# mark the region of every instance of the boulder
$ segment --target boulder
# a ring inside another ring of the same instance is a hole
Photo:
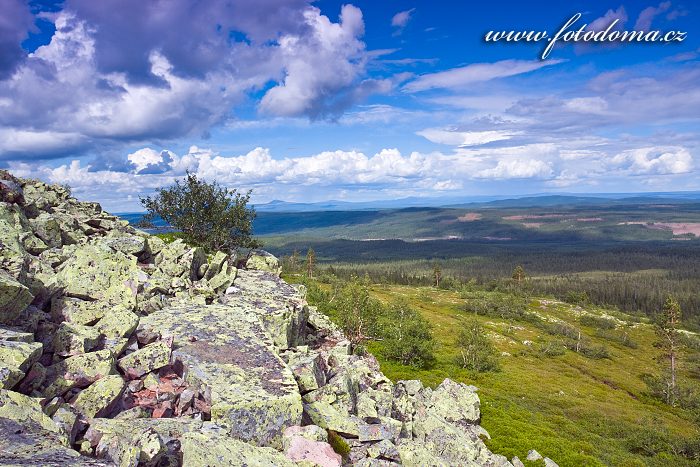
[[[458,383],[446,378],[435,390],[431,392],[429,400],[427,402],[431,413],[450,422],[455,422],[465,424],[474,424],[478,423],[480,416],[480,403],[479,398],[475,391],[470,387],[462,383]]]
[[[123,253],[128,256],[137,256],[146,250],[147,247],[146,238],[142,236],[132,235],[126,235],[119,233],[106,237],[103,242],[115,251]]]
[[[58,322],[65,321],[79,325],[90,325],[94,324],[102,318],[112,308],[110,305],[97,301],[87,301],[76,298],[64,297],[55,297],[51,303],[51,313],[53,320]]]
[[[304,393],[318,389],[326,383],[325,369],[326,365],[320,354],[315,356],[310,356],[295,360],[294,363],[290,362],[290,367],[299,386],[300,391]]]
[[[263,250],[252,250],[250,253],[246,261],[246,268],[252,270],[265,271],[279,276],[282,270],[280,262],[275,256],[268,252]]]
[[[271,341],[257,317],[249,308],[223,305],[192,305],[165,308],[141,319],[140,328],[146,331],[151,330],[173,337],[172,361],[183,365],[185,379],[189,384],[198,388],[207,388],[211,395],[211,421],[227,428],[231,436],[246,441],[265,446],[281,447],[281,434],[285,427],[300,424],[302,411],[301,398],[292,373],[276,353]]]
[[[98,380],[87,388],[80,392],[73,403],[73,407],[85,418],[102,417],[108,414],[112,409],[124,390],[125,386],[125,382],[120,375],[108,375]]]
[[[0,340],[0,388],[9,389],[13,387],[22,380],[29,369],[41,356],[42,348],[42,344],[34,342],[14,341]]]
[[[94,349],[98,345],[100,337],[99,331],[94,328],[82,325],[66,322],[62,322],[59,326],[54,336],[53,343],[54,352],[58,355],[63,356],[68,356],[82,354]]]
[[[0,201],[10,203],[23,204],[25,203],[24,192],[20,180],[4,170],[0,170]]]
[[[285,429],[283,433],[283,448],[287,449],[287,441],[294,437],[299,436],[314,441],[328,442],[328,434],[326,430],[316,425],[308,425],[304,426],[292,426]]]
[[[558,464],[551,459],[547,457],[543,457],[545,458],[543,459],[545,467],[558,467]]]
[[[359,437],[360,433],[360,426],[361,422],[357,417],[337,409],[332,405],[326,402],[319,401],[304,404],[304,412],[314,424],[329,430],[352,437]]]
[[[342,457],[334,451],[332,447],[326,442],[312,440],[299,435],[294,435],[285,441],[285,454],[286,458],[295,463],[305,463],[309,465],[327,467],[340,467],[342,463]]]
[[[58,433],[59,429],[47,415],[45,415],[38,400],[16,392],[0,389],[0,420],[2,418],[18,422],[26,422],[30,421],[38,425],[44,430]]]
[[[121,358],[117,363],[121,370],[135,375],[139,377],[145,374],[161,368],[169,364],[171,348],[162,341],[158,341],[147,345],[144,347]]]
[[[200,433],[186,433],[182,439],[183,465],[194,466],[228,466],[235,467],[243,465],[256,466],[296,467],[297,464],[289,460],[281,453],[271,448],[259,447],[228,437],[207,435]]]
[[[135,308],[139,270],[137,266],[135,257],[131,257],[110,248],[108,244],[98,240],[80,247],[75,252],[63,265],[56,278],[58,284],[63,287],[65,295],[88,300],[97,300],[114,305],[120,305],[130,309]]]
[[[50,248],[61,248],[62,244],[62,240],[60,224],[58,222],[54,217],[47,213],[41,213],[39,216],[33,219],[29,219],[29,223],[35,235],[39,238]]]
[[[5,271],[0,268],[0,324],[14,324],[22,311],[32,302],[33,297],[28,288],[16,280]]]
[[[61,395],[73,387],[85,387],[103,377],[114,373],[114,359],[111,351],[107,350],[98,351],[70,357],[47,368],[47,374],[45,380],[40,389],[46,398],[50,398]]]
[[[528,451],[528,453],[526,459],[531,462],[537,461],[543,459],[543,457],[534,449],[532,449]]]
[[[139,321],[139,317],[134,313],[122,307],[117,306],[107,313],[95,324],[95,328],[101,333],[110,338],[121,338],[128,337],[134,332],[138,325]]]
[[[400,454],[397,448],[394,443],[388,440],[383,440],[378,443],[372,445],[368,447],[367,452],[368,456],[372,458],[384,459],[392,461],[400,461]]]
[[[78,419],[78,415],[69,404],[61,404],[52,415],[52,420],[58,427],[61,432],[66,436],[69,444],[74,444],[81,427],[82,426]]]

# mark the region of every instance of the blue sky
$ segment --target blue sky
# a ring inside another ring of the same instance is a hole
[[[6,0],[0,30],[0,164],[18,174],[72,185],[79,198],[101,201],[108,210],[123,211],[139,209],[138,197],[191,171],[231,187],[253,190],[256,203],[277,199],[296,201],[393,199],[409,196],[445,196],[566,192],[620,192],[700,190],[700,75],[697,2],[679,1],[571,2],[557,6],[550,2],[459,2],[255,0],[213,1],[67,0],[63,2]],[[595,32],[615,21],[618,30],[685,31],[683,42],[610,45],[571,43],[556,46],[546,61],[539,58],[545,43],[484,43],[484,34],[491,30],[545,30],[552,36],[574,13],[582,13],[575,29],[586,23]]]

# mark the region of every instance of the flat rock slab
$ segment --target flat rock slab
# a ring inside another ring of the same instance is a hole
[[[226,427],[232,437],[263,446],[281,447],[281,434],[286,427],[301,423],[302,407],[300,394],[292,372],[279,357],[257,314],[251,311],[251,306],[225,305],[202,305],[178,306],[164,309],[142,318],[139,330],[158,332],[163,336],[171,336],[173,340],[172,361],[179,361],[184,365],[186,382],[202,389],[208,388],[211,394],[211,417],[213,422]]]
[[[268,272],[259,271],[239,270],[232,292],[222,297],[221,302],[240,309],[247,313],[256,314],[277,347],[282,349],[294,347],[304,343],[304,335],[309,312],[304,300],[295,288],[283,281],[275,275]]]

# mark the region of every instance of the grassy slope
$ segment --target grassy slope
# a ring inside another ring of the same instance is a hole
[[[642,451],[655,440],[648,439],[650,432],[685,438],[697,437],[699,429],[682,410],[671,408],[650,399],[644,395],[645,386],[638,376],[643,373],[656,371],[657,365],[654,359],[658,352],[652,345],[655,338],[651,326],[639,324],[627,330],[640,347],[633,349],[595,337],[593,328],[581,328],[593,342],[608,345],[612,359],[592,360],[570,351],[558,357],[543,357],[535,350],[539,343],[556,339],[528,323],[508,323],[497,319],[480,317],[500,351],[511,354],[500,359],[502,372],[473,374],[461,369],[454,361],[457,354],[453,344],[460,326],[466,316],[460,309],[464,302],[457,293],[426,288],[398,286],[375,286],[372,291],[379,299],[388,300],[401,296],[408,298],[432,324],[438,344],[437,364],[429,370],[418,370],[381,359],[380,343],[370,344],[370,350],[378,356],[384,372],[392,379],[421,379],[425,384],[436,385],[447,377],[479,386],[482,403],[483,425],[493,438],[488,444],[493,450],[510,458],[515,455],[523,459],[529,449],[534,449],[556,460],[562,466],[611,465],[684,465],[680,458],[667,459],[665,455],[647,456],[629,450]],[[558,302],[543,306],[534,300],[530,308],[545,318],[562,320],[579,326],[576,316],[582,309]],[[599,309],[589,309],[594,314],[606,313]],[[531,340],[533,345],[522,344]]]

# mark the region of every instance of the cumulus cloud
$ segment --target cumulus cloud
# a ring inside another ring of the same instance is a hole
[[[27,55],[0,66],[0,131],[12,136],[0,145],[0,160],[60,157],[71,151],[78,153],[116,143],[161,140],[203,135],[229,118],[237,105],[269,86],[258,105],[265,115],[337,119],[343,111],[372,94],[390,91],[396,83],[390,79],[367,79],[365,68],[370,57],[361,38],[365,28],[360,10],[350,5],[343,6],[338,23],[332,21],[306,0],[250,0],[198,2],[187,0],[164,2],[67,0],[62,11],[51,16],[57,29],[50,42]],[[0,22],[0,50],[4,51],[1,61],[13,57],[6,43],[19,40],[22,23],[17,15],[17,26],[9,29],[4,20]],[[113,14],[128,8],[129,15]]]
[[[2,5],[2,14],[0,17],[0,80],[10,77],[24,58],[25,54],[21,47],[21,43],[26,37],[29,30],[33,27],[34,21],[27,3],[21,0],[5,0]]]
[[[510,59],[491,63],[476,63],[435,73],[424,74],[404,86],[403,90],[407,92],[416,92],[439,88],[447,89],[464,87],[470,84],[518,75],[560,63],[564,60],[531,61]]]
[[[387,92],[391,87],[390,81],[372,80],[357,81],[363,72],[367,60],[364,44],[359,38],[364,34],[364,24],[361,10],[351,5],[343,5],[339,23],[333,23],[325,16],[320,15],[314,10],[309,10],[304,13],[304,20],[313,33],[306,40],[296,36],[285,36],[280,39],[279,54],[285,66],[284,77],[278,84],[267,91],[260,102],[260,110],[267,114],[282,116],[308,115],[314,118],[329,116],[337,116],[353,103],[375,92]]]

